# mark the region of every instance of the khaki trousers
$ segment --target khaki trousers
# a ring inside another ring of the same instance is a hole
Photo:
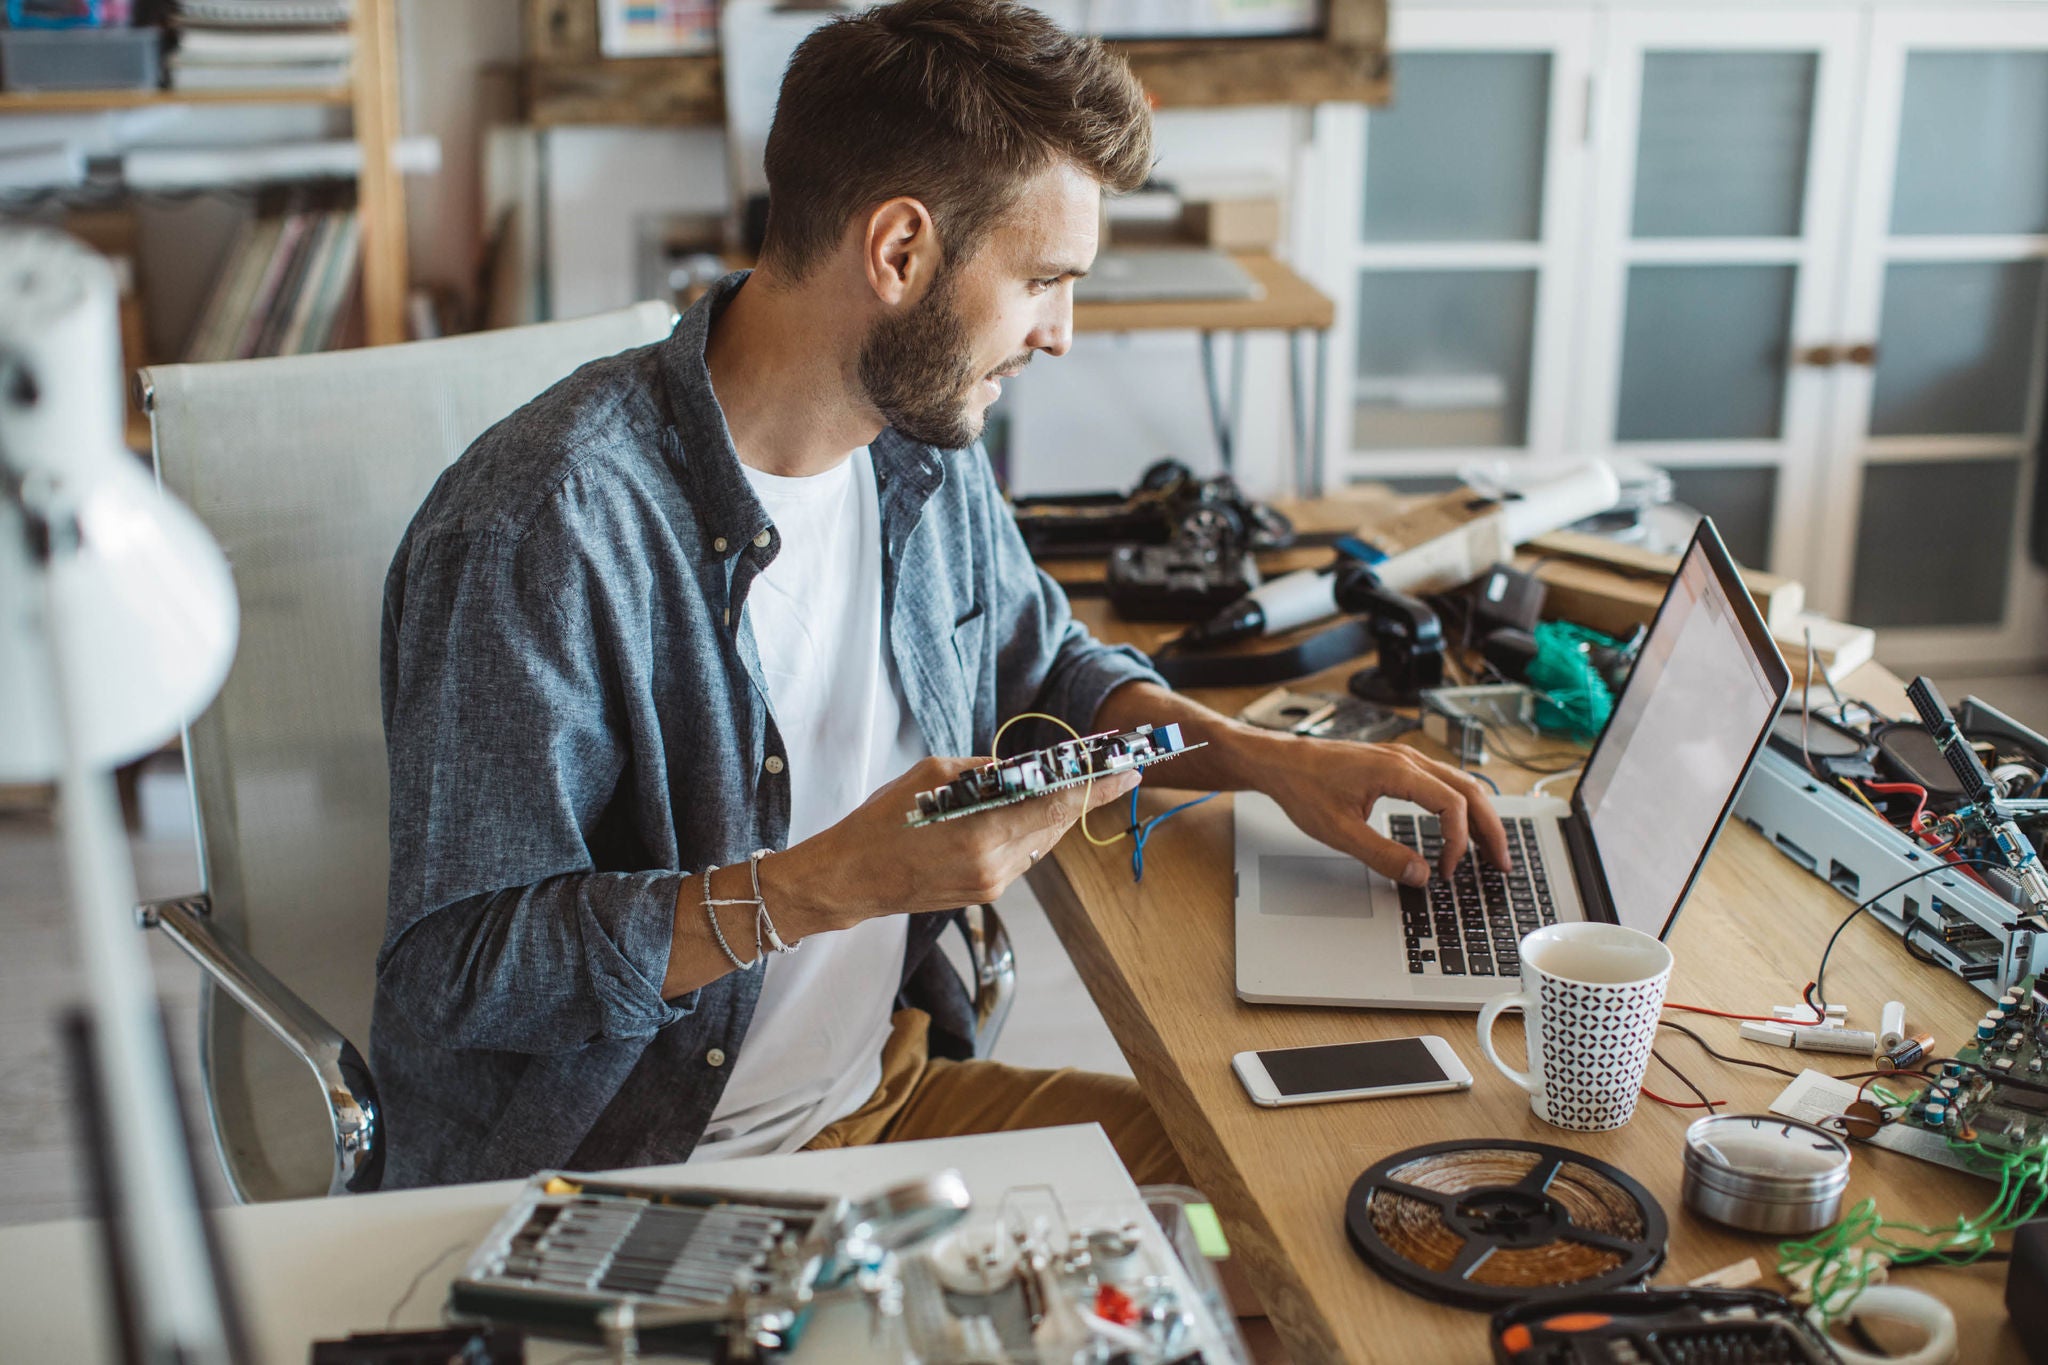
[[[896,1012],[883,1053],[883,1078],[875,1093],[859,1109],[822,1130],[804,1149],[815,1150],[1028,1129],[1089,1122],[1100,1123],[1136,1184],[1187,1184],[1187,1172],[1154,1112],[1133,1080],[1071,1069],[1041,1070],[1018,1068],[992,1062],[930,1059],[927,1046],[928,1016],[916,1009]]]

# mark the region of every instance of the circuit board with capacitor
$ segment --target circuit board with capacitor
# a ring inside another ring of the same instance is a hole
[[[1939,1066],[1937,1079],[1911,1102],[1903,1120],[1963,1143],[1974,1143],[1988,1153],[2014,1157],[2048,1151],[2048,998],[2042,977],[2032,976],[2006,991],[1976,1024],[1975,1037]]]

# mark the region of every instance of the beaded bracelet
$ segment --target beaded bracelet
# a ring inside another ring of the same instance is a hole
[[[714,868],[707,865],[701,875],[704,909],[717,944],[736,969],[746,971],[760,965],[765,955],[762,951],[757,920],[756,958],[751,962],[740,960],[728,942],[717,917],[714,906],[735,905],[757,904],[752,901],[737,899],[714,900],[711,895],[710,878]]]
[[[762,859],[776,851],[772,849],[758,849],[749,854],[749,864],[754,900],[757,910],[757,944],[764,935],[769,948],[776,953],[790,953],[796,951],[802,940],[794,944],[784,942],[778,934],[768,913],[762,893],[759,877],[759,867]]]

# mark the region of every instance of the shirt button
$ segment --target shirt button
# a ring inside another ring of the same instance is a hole
[[[784,768],[784,762],[779,756],[771,755],[766,760],[764,766],[769,775],[780,775]]]
[[[705,1059],[708,1065],[713,1068],[718,1068],[723,1066],[726,1060],[726,1054],[722,1049],[714,1047],[707,1052]]]
[[[767,548],[771,541],[771,533],[764,529],[753,538],[753,544],[758,548]]]
[[[714,538],[714,551],[721,553],[726,551],[728,547],[728,541],[723,537]]]

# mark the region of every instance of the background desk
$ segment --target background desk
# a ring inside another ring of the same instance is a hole
[[[1166,301],[1075,302],[1073,323],[1076,333],[1193,329],[1199,333],[1207,402],[1224,472],[1232,471],[1241,411],[1246,331],[1274,330],[1288,333],[1290,389],[1293,403],[1294,490],[1320,494],[1323,477],[1327,335],[1335,317],[1334,302],[1268,252],[1237,254],[1233,257],[1264,290],[1261,298]],[[1232,349],[1230,387],[1226,397],[1217,371],[1216,333],[1237,333]],[[1304,340],[1313,337],[1313,362],[1304,360]],[[1304,363],[1312,363],[1312,379],[1304,375]]]
[[[248,1206],[224,1210],[217,1221],[251,1329],[254,1358],[263,1365],[304,1365],[311,1341],[381,1329],[416,1275],[420,1286],[396,1316],[398,1329],[438,1326],[448,1284],[520,1188],[521,1182],[505,1181],[434,1189]],[[1005,1190],[1017,1185],[1052,1184],[1070,1214],[1140,1198],[1100,1128],[1086,1126],[647,1169],[630,1174],[679,1183],[831,1192],[854,1196],[950,1166],[962,1171],[975,1201],[975,1217],[992,1216]],[[97,1227],[84,1219],[0,1229],[0,1360],[39,1365],[83,1365],[120,1359],[102,1296]],[[868,1317],[859,1305],[832,1305],[820,1312],[793,1363],[862,1360]],[[527,1356],[536,1365],[587,1357],[591,1347],[534,1342]]]
[[[1432,1141],[1487,1136],[1540,1141],[1577,1149],[1623,1168],[1653,1191],[1671,1219],[1669,1256],[1658,1283],[1682,1282],[1750,1256],[1770,1271],[1777,1239],[1740,1234],[1693,1217],[1681,1202],[1681,1135],[1697,1113],[1642,1102],[1629,1126],[1611,1134],[1574,1135],[1534,1118],[1523,1094],[1482,1059],[1470,1014],[1247,1005],[1234,998],[1231,802],[1221,797],[1162,824],[1148,841],[1143,885],[1132,885],[1127,844],[1102,850],[1070,837],[1032,871],[1030,882],[1200,1187],[1214,1200],[1237,1252],[1296,1362],[1487,1362],[1483,1315],[1445,1308],[1408,1294],[1368,1270],[1348,1245],[1341,1216],[1348,1188],[1366,1167],[1397,1150]],[[1669,999],[1753,1014],[1798,999],[1826,939],[1853,904],[1790,862],[1745,825],[1730,823],[1670,938],[1676,960]],[[1469,1093],[1265,1110],[1252,1105],[1229,1069],[1236,1051],[1420,1034],[1446,1036],[1476,1076]],[[1882,1001],[1904,999],[1911,1020],[1952,1050],[1985,1008],[1985,1000],[1952,975],[1913,963],[1895,938],[1865,915],[1841,937],[1828,968],[1827,998],[1847,1004],[1856,1025],[1873,1028]],[[1995,1191],[1989,1183],[1866,1146],[1856,1152],[1847,1205],[1874,1195],[1887,1216],[1935,1224],[1983,1210]],[[1895,1279],[1939,1295],[1959,1316],[1963,1362],[2023,1360],[2002,1305],[2004,1264],[1900,1271]],[[1783,1086],[1781,1077],[1713,1062],[1680,1034],[1665,1032],[1657,1048],[1730,1112],[1762,1112]],[[1740,1043],[1732,1022],[1682,1016],[1720,1050],[1800,1070],[1857,1071],[1856,1059]],[[1851,676],[1842,689],[1896,713],[1907,709],[1898,681],[1874,665]],[[1104,638],[1151,644],[1171,629],[1134,629],[1111,617],[1104,602],[1081,600],[1074,610]],[[1508,792],[1526,790],[1536,776],[1497,762],[1486,769]],[[1262,689],[1201,694],[1230,713]],[[1519,1056],[1518,1025],[1505,1018],[1497,1034],[1504,1056]],[[1140,810],[1151,815],[1181,797],[1147,789]],[[1342,689],[1345,670],[1334,670],[1309,684]],[[1171,782],[1170,764],[1147,787]]]

